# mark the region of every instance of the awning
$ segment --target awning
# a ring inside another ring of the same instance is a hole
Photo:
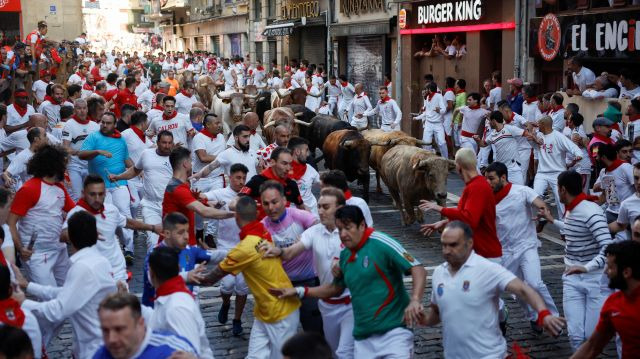
[[[0,12],[20,12],[21,10],[21,0],[0,0]]]
[[[274,24],[266,26],[261,35],[268,37],[281,36],[287,36],[292,34],[294,26],[293,22],[289,23]]]

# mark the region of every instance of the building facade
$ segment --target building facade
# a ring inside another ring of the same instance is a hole
[[[51,0],[47,1],[39,0],[4,0],[0,2],[0,22],[2,30],[3,42],[7,39],[11,39],[11,42],[17,38],[23,41],[27,34],[37,28],[37,23],[42,20],[48,22],[48,31],[47,38],[57,41],[65,39],[73,39],[79,35],[82,31],[82,21],[77,21],[82,18],[82,5],[81,0]]]

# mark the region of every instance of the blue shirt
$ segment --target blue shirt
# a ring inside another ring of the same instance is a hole
[[[144,348],[134,359],[164,359],[170,357],[175,351],[182,351],[195,354],[196,351],[192,344],[184,337],[166,332],[149,331],[148,330],[143,342]],[[113,359],[113,357],[103,344],[96,352],[93,357],[93,359]]]
[[[179,253],[179,267],[181,273],[190,271],[195,268],[196,264],[211,261],[211,256],[207,251],[199,247],[193,246],[194,247],[188,246]],[[146,255],[143,271],[143,292],[141,302],[144,306],[153,307],[153,299],[155,296],[155,290],[149,281],[147,273],[148,273],[148,263],[149,255]],[[193,285],[187,285],[188,289],[193,291]],[[165,246],[163,241],[158,246]]]
[[[512,111],[513,112],[519,114],[517,115],[522,115],[523,105],[523,101],[524,101],[522,93],[518,93],[515,97],[513,94],[509,94],[506,99],[506,100],[510,107]]]
[[[111,153],[113,157],[109,158],[102,155],[98,155],[93,159],[88,161],[89,167],[88,169],[89,173],[98,175],[104,179],[107,188],[112,188],[120,186],[127,186],[127,180],[121,180],[113,183],[108,179],[108,174],[122,174],[126,169],[125,161],[129,158],[128,148],[125,140],[121,137],[117,138],[104,136],[99,130],[89,135],[82,144],[81,151],[90,150],[103,150]]]

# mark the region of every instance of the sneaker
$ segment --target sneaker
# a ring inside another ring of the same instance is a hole
[[[541,335],[543,332],[543,327],[539,326],[537,323],[537,321],[530,321],[530,325],[532,330],[533,330],[536,335]]]
[[[125,251],[124,257],[127,265],[130,266],[132,265],[134,260],[134,256],[133,252],[129,251]]]
[[[228,318],[228,314],[230,306],[231,305],[222,305],[218,314],[218,319],[219,323],[224,324],[227,322]]]
[[[233,322],[232,334],[235,336],[238,336],[242,334],[243,332],[242,324],[241,320],[238,320],[234,319]]]

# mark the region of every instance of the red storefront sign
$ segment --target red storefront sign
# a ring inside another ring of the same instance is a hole
[[[0,0],[0,12],[20,12],[21,10],[21,0]]]

